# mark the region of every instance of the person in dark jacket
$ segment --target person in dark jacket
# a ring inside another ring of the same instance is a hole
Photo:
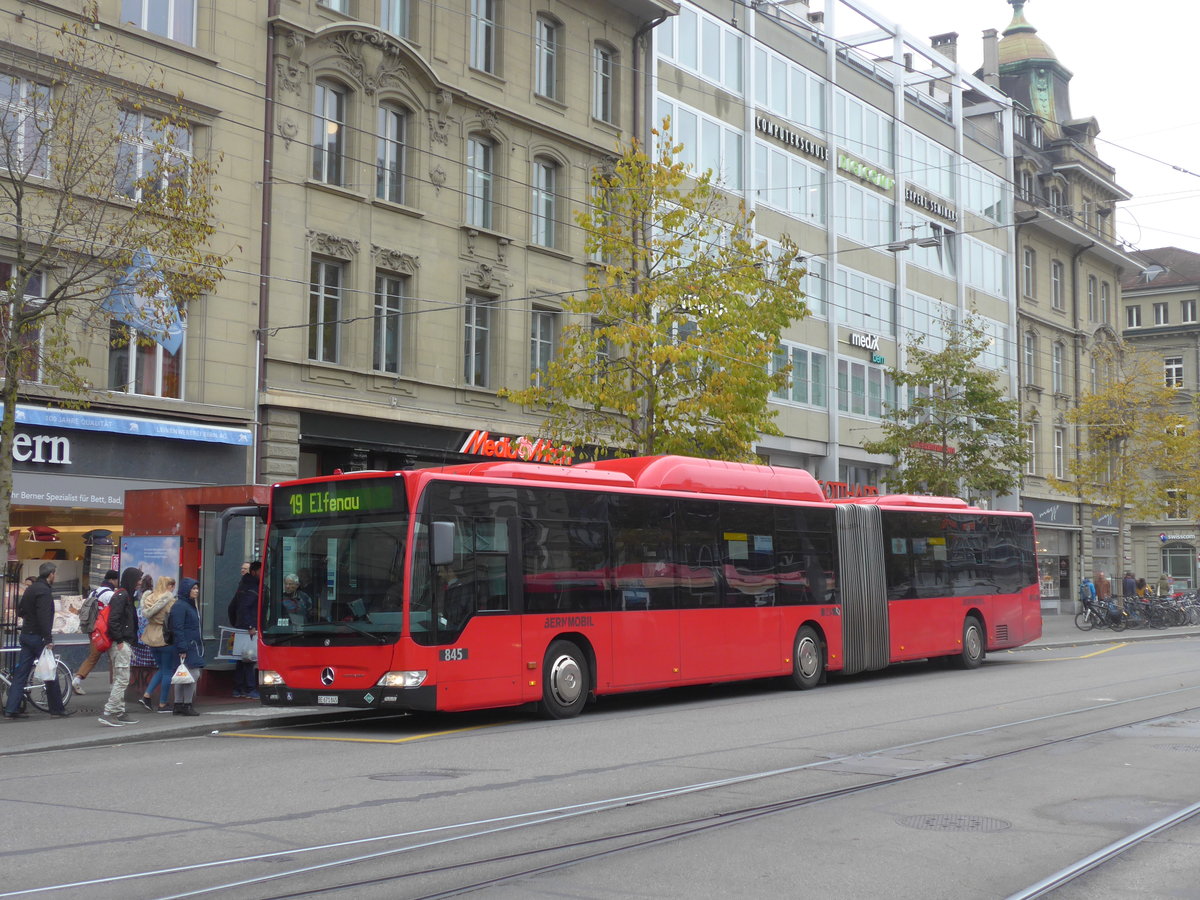
[[[134,566],[124,569],[120,579],[120,587],[113,594],[109,609],[108,636],[112,643],[109,652],[110,667],[113,679],[112,687],[99,722],[105,726],[116,727],[138,723],[125,712],[125,695],[130,679],[130,668],[133,645],[137,638],[137,611],[134,596],[143,573]]]
[[[169,616],[169,625],[174,637],[174,648],[178,655],[179,662],[187,668],[193,679],[190,684],[176,684],[173,714],[185,716],[199,716],[198,712],[194,709],[193,702],[201,672],[205,664],[205,649],[202,637],[198,605],[200,590],[199,582],[190,578],[181,578],[178,590],[179,600],[172,606]]]
[[[237,591],[231,601],[230,608],[231,624],[235,627],[247,630],[252,640],[256,640],[257,617],[258,613],[261,562],[256,560],[251,562],[246,573],[241,578]],[[237,698],[260,699],[257,687],[257,669],[255,660],[240,659],[235,665],[233,697]]]
[[[44,649],[53,646],[54,601],[51,586],[55,580],[57,566],[52,562],[44,562],[40,565],[38,578],[24,591],[17,609],[23,621],[19,638],[20,654],[15,668],[3,715],[5,719],[14,720],[25,718],[29,715],[20,710],[25,694],[23,689],[38,658]],[[65,711],[61,690],[56,679],[45,682],[51,717],[63,718],[73,714]]]

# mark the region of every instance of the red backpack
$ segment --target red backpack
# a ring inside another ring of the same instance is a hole
[[[92,646],[101,652],[107,651],[111,646],[112,642],[108,634],[108,624],[111,607],[111,603],[100,610],[96,617],[95,625],[90,637]]]

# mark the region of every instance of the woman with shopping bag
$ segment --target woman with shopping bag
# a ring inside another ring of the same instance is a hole
[[[198,610],[199,582],[190,578],[181,578],[178,593],[179,599],[170,610],[169,629],[173,634],[178,663],[171,681],[175,690],[173,714],[183,716],[199,716],[193,704],[199,678],[205,663],[205,652]]]

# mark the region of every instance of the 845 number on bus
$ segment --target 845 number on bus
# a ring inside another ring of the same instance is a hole
[[[444,662],[455,661],[460,661],[468,659],[468,648],[455,647],[457,648],[445,648],[440,651],[440,660]]]

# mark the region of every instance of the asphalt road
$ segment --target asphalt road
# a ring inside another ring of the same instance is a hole
[[[472,887],[487,897],[1007,897],[1199,799],[1200,643],[1192,635],[1169,631],[1153,640],[1104,635],[1097,643],[1047,642],[1028,650],[991,655],[982,669],[965,673],[919,664],[834,681],[812,692],[791,693],[760,682],[607,699],[575,720],[547,722],[519,712],[242,726],[142,742],[7,756],[0,767],[0,813],[10,825],[0,856],[0,896],[164,897],[168,896],[275,897],[283,896],[444,897]],[[1089,874],[1088,898],[1195,895],[1190,862],[1179,875],[1169,864],[1187,859],[1198,836],[1185,825],[1142,844],[1110,869]]]

